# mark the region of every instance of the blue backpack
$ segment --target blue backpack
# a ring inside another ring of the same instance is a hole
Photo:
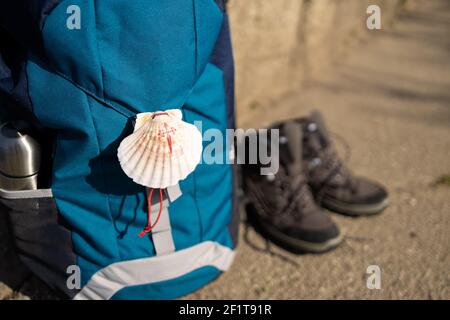
[[[225,129],[234,127],[233,68],[228,22],[222,1],[206,0],[110,0],[94,1],[72,0],[18,0],[0,4],[0,40],[8,46],[0,48],[0,94],[10,115],[27,119],[47,135],[43,143],[52,149],[51,183],[36,190],[10,191],[0,189],[0,199],[6,209],[20,258],[30,269],[50,286],[75,299],[173,299],[194,291],[216,278],[229,267],[233,260],[239,219],[234,188],[236,181],[235,167],[229,164],[199,164],[194,172],[164,193],[161,220],[147,237],[137,237],[147,220],[147,195],[144,187],[135,183],[121,170],[116,151],[121,141],[133,131],[133,118],[139,113],[170,109],[181,109],[184,122],[201,121],[203,131],[212,128],[219,129],[225,137]],[[160,207],[159,196],[153,199],[155,210]],[[223,155],[229,155],[229,146],[224,144]]]

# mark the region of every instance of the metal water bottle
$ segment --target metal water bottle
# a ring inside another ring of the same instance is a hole
[[[29,135],[19,128],[22,126],[9,122],[0,126],[0,188],[6,190],[12,191],[27,190],[32,190],[37,189],[38,174],[41,163],[41,149],[39,143]]]

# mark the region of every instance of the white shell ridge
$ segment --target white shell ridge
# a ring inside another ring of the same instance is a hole
[[[150,188],[164,188],[175,185],[181,180],[185,179],[195,168],[201,159],[202,151],[202,137],[200,131],[192,124],[182,121],[182,112],[178,109],[148,113],[137,114],[134,132],[123,140],[118,149],[118,158],[125,173],[137,183]]]

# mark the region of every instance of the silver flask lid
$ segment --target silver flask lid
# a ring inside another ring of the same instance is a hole
[[[20,132],[12,123],[6,123],[0,126],[0,174],[13,178],[24,178],[29,177],[38,173],[41,163],[41,151],[39,143],[28,134]]]

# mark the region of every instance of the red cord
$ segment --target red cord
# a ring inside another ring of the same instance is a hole
[[[158,113],[154,113],[152,116],[152,120],[153,119],[158,116],[165,115],[169,116],[170,115],[166,112],[156,112]]]
[[[152,196],[154,189],[150,187],[150,191],[149,194],[147,198],[148,209],[147,218],[147,224],[145,228],[139,233],[139,237],[143,237],[144,236],[148,233],[155,227],[159,220],[161,216],[162,211],[163,199],[163,194],[162,189],[159,189],[160,201],[160,203],[158,215],[153,225],[151,223],[151,204]]]
[[[145,228],[139,233],[139,237],[143,237],[144,236],[148,233],[155,227],[159,220],[162,212],[163,198],[163,194],[162,189],[159,189],[160,201],[160,205],[158,215],[153,225],[151,223],[151,202],[154,189],[150,187],[149,191],[150,189],[147,199],[148,210],[147,217],[147,224]],[[171,136],[169,132],[167,124],[164,124],[165,126],[167,136],[167,140],[169,145],[170,153],[172,153],[172,141]],[[152,119],[153,119],[158,116],[165,115],[170,115],[166,112],[159,112],[152,115]]]

